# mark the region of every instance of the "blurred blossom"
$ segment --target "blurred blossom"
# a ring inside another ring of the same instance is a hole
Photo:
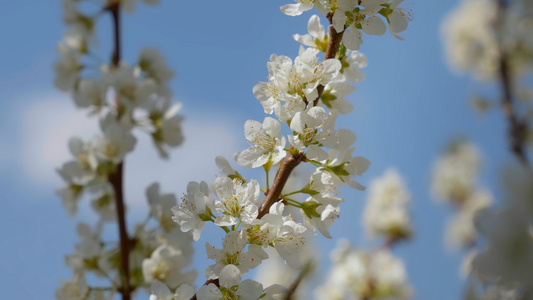
[[[383,176],[378,178],[371,182],[367,199],[367,204],[364,211],[363,222],[367,232],[371,236],[383,236],[387,239],[392,241],[404,238],[409,238],[412,230],[408,207],[411,197],[405,186],[405,184],[398,172],[394,169],[388,169]]]

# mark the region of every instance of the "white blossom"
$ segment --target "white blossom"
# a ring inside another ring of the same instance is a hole
[[[183,273],[183,269],[189,262],[184,256],[183,258],[181,251],[167,244],[162,244],[152,253],[151,257],[143,260],[142,265],[142,271],[144,279],[147,283],[154,283],[156,280],[164,283],[171,288],[176,288],[180,285],[185,284],[192,284],[196,276],[196,272],[192,270]]]
[[[477,239],[477,235],[475,225],[475,218],[479,211],[491,205],[493,201],[492,196],[488,191],[482,190],[477,190],[472,193],[462,205],[454,217],[449,221],[446,236],[446,240],[449,246],[456,248],[466,247],[474,244]]]
[[[253,180],[248,183],[244,183],[239,179],[232,180],[228,177],[222,176],[216,179],[212,183],[212,187],[213,192],[220,200],[215,202],[215,211],[221,214],[216,217],[214,224],[220,226],[228,226],[237,224],[239,219],[246,224],[250,224],[258,216],[259,196],[260,188],[258,182]]]
[[[394,257],[389,250],[380,250],[373,252],[366,252],[355,248],[351,246],[345,241],[341,241],[336,251],[332,254],[332,258],[335,262],[327,281],[320,287],[316,290],[316,296],[320,299],[351,299],[358,300],[367,298],[370,299],[408,299],[412,293],[402,261]]]
[[[207,220],[211,220],[211,209],[214,209],[214,199],[210,197],[209,188],[205,182],[198,183],[196,182],[190,182],[187,186],[187,194],[181,199],[181,203],[177,206],[173,207],[172,211],[174,215],[172,218],[175,222],[179,224],[182,231],[187,232],[193,230],[193,237],[196,242],[199,238],[202,230]]]
[[[158,183],[153,183],[147,188],[146,193],[150,207],[151,214],[155,219],[159,221],[162,227],[165,231],[169,231],[173,228],[175,224],[172,220],[172,213],[171,208],[176,206],[176,197],[172,194],[162,194],[160,191],[160,187]]]
[[[318,96],[317,86],[322,85],[326,85],[336,76],[341,68],[340,62],[335,59],[329,59],[320,63],[316,56],[319,50],[312,48],[305,49],[300,47],[299,55],[294,61],[294,65],[290,57],[282,56],[272,55],[268,64],[269,76],[269,82],[257,84],[254,88],[254,94],[264,107],[264,112],[270,114],[275,111],[277,117],[283,122],[287,123],[296,113],[304,110],[306,106],[306,102],[313,102]]]
[[[250,279],[245,280],[241,282],[241,272],[239,268],[232,264],[229,264],[222,269],[219,277],[220,289],[213,284],[205,285],[200,288],[197,294],[198,299],[213,300],[223,299],[226,300],[234,299],[251,300],[257,300],[263,293],[263,287],[261,284]]]
[[[313,14],[308,22],[308,30],[309,34],[304,35],[294,34],[293,37],[296,41],[304,45],[318,49],[322,52],[326,52],[327,47],[328,43],[328,39],[324,27],[321,25],[319,16]]]
[[[81,79],[74,94],[74,100],[77,106],[82,108],[86,108],[91,107],[96,112],[103,108],[107,104],[106,100],[107,86],[104,82],[91,79]]]
[[[225,266],[229,265],[233,265],[237,266],[241,274],[247,273],[249,269],[253,269],[259,265],[261,261],[268,258],[267,253],[258,245],[249,245],[246,253],[244,249],[247,244],[247,238],[239,231],[230,231],[226,236],[222,244],[223,249],[217,249],[210,244],[206,242],[206,250],[208,258],[216,261],[216,263],[208,267],[205,271],[207,278],[216,278],[216,276],[220,276],[220,273]]]
[[[149,98],[157,91],[157,86],[154,80],[150,78],[141,81],[136,77],[133,69],[124,62],[121,62],[117,68],[106,66],[102,67],[102,75],[104,80],[108,85],[112,86],[119,101],[120,105],[127,109],[132,109],[136,107],[146,107],[149,102]]]
[[[174,72],[169,69],[166,62],[164,58],[161,54],[158,49],[154,48],[145,48],[140,52],[138,65],[140,70],[142,71],[145,78],[149,78],[154,80],[157,86],[157,93],[158,95],[167,99],[171,98],[171,93],[167,85],[168,81],[174,77]]]
[[[371,182],[363,216],[363,223],[369,236],[376,236],[380,235],[393,240],[404,238],[408,238],[411,234],[412,228],[408,208],[411,197],[401,177],[395,169],[388,169],[383,176],[378,178]]]
[[[62,44],[59,47],[60,56],[60,60],[54,64],[55,76],[54,83],[57,88],[63,91],[69,91],[73,89],[79,77],[79,72],[82,70],[83,66],[80,60],[81,59],[78,50],[72,48]]]
[[[92,142],[95,155],[100,159],[113,162],[117,164],[121,162],[126,154],[127,153],[133,150],[136,143],[136,139],[130,132],[130,126],[119,121],[116,121],[114,115],[108,114],[105,118],[101,120],[100,124],[104,135],[95,137]]]
[[[333,16],[333,24],[337,32],[344,32],[342,40],[345,46],[351,50],[359,50],[359,45],[363,43],[361,30],[370,35],[383,35],[386,31],[386,26],[382,19],[376,15],[382,7],[381,5],[387,1],[381,0],[363,0],[359,1],[362,7],[357,7],[359,3],[357,0],[337,0],[338,7]]]
[[[88,295],[90,291],[85,278],[83,275],[75,275],[73,281],[62,281],[61,286],[55,293],[55,297],[59,300],[81,300],[85,299]]]
[[[235,159],[242,167],[253,168],[263,166],[268,163],[271,164],[277,164],[285,157],[286,153],[284,149],[285,147],[285,136],[279,136],[281,129],[280,123],[276,120],[270,117],[266,117],[262,124],[256,121],[250,120],[246,121],[244,129],[246,139],[253,144],[251,147],[243,151],[235,153]]]

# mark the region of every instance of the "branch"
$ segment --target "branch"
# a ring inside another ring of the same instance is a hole
[[[262,203],[260,207],[257,219],[261,219],[265,214],[267,214],[271,206],[276,202],[280,200],[280,196],[283,189],[289,177],[292,172],[301,162],[305,160],[305,154],[301,153],[294,154],[288,151],[286,156],[281,163],[281,166],[272,186],[268,191],[266,197]]]
[[[124,164],[122,161],[117,167],[114,173],[109,176],[109,180],[114,188],[115,194],[117,217],[119,227],[120,245],[120,251],[122,274],[122,285],[119,291],[122,295],[122,300],[130,300],[131,298],[130,276],[129,267],[129,237],[127,232],[126,223],[124,199],[123,186],[123,174]],[[121,51],[120,46],[120,7],[119,2],[106,8],[112,15],[114,30],[114,50],[112,58],[112,63],[115,68],[119,65]],[[120,104],[117,97],[117,110],[120,111]]]
[[[508,121],[509,127],[508,131],[510,147],[515,156],[520,160],[523,165],[530,167],[529,161],[525,152],[524,148],[527,126],[525,123],[518,120],[513,102],[511,75],[509,72],[509,67],[504,47],[500,40],[499,77],[503,93],[501,100],[502,109]],[[506,7],[505,0],[498,0],[498,11],[497,30],[503,26]]]
[[[332,23],[332,14],[328,13],[327,17],[330,23],[328,30],[328,47],[327,47],[324,60],[330,59],[335,57],[339,49],[342,39],[344,31],[337,33]],[[319,85],[317,88],[318,93],[318,97],[313,101],[313,106],[316,106],[322,94],[324,89],[324,85]]]

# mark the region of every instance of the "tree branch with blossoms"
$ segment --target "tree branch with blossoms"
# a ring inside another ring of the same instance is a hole
[[[196,271],[185,270],[192,261],[192,236],[179,230],[171,220],[170,208],[177,204],[175,195],[160,192],[159,184],[153,183],[147,187],[146,195],[150,208],[144,221],[136,224],[129,234],[126,217],[126,200],[124,194],[125,156],[135,149],[136,139],[132,132],[137,129],[149,135],[162,158],[168,158],[168,150],[183,143],[181,128],[182,117],[177,114],[181,105],[171,105],[172,95],[167,85],[173,74],[158,49],[148,48],[141,51],[137,62],[132,67],[121,58],[121,17],[123,11],[133,11],[136,0],[108,0],[96,2],[96,6],[83,6],[79,0],[63,0],[64,19],[68,26],[68,30],[59,46],[60,60],[53,65],[56,72],[55,84],[60,90],[70,93],[77,107],[88,110],[89,116],[98,118],[101,132],[88,142],[76,137],[70,138],[69,147],[74,159],[64,164],[57,170],[68,186],[57,191],[71,216],[77,213],[79,200],[88,196],[91,200],[91,206],[98,217],[96,228],[84,223],[78,224],[77,230],[81,240],[75,247],[75,252],[66,257],[66,263],[73,270],[74,280],[64,281],[56,292],[57,299],[77,300],[112,298],[119,292],[123,299],[131,299],[139,288],[149,289],[156,282],[176,288],[184,284],[191,284],[196,276]],[[100,17],[109,14],[112,18],[111,58],[109,64],[99,57],[95,43],[96,24]],[[109,241],[102,238],[104,227],[111,222],[118,226],[118,241]],[[95,277],[108,282],[110,286],[102,286],[101,282],[91,283]],[[156,4],[149,0],[143,0],[149,4]]]
[[[254,95],[261,103],[265,113],[277,118],[267,116],[262,122],[248,120],[244,125],[244,134],[251,147],[234,154],[234,160],[244,168],[263,168],[267,175],[267,187],[261,187],[257,180],[246,180],[221,156],[215,161],[225,175],[217,178],[209,185],[205,182],[190,182],[180,205],[173,208],[174,220],[184,232],[192,231],[194,239],[198,240],[206,222],[212,222],[226,233],[221,250],[206,242],[207,257],[216,262],[206,269],[207,282],[195,292],[177,290],[173,297],[184,299],[230,299],[242,297],[249,299],[272,299],[286,296],[290,292],[285,287],[274,285],[264,289],[261,284],[249,279],[241,281],[243,275],[269,257],[264,248],[272,246],[291,268],[300,269],[304,266],[298,251],[306,243],[305,232],[318,232],[331,239],[328,229],[339,215],[341,199],[339,188],[346,185],[355,189],[364,190],[363,186],[353,179],[366,171],[370,163],[364,157],[352,156],[356,135],[348,129],[334,129],[338,115],[349,113],[354,107],[344,98],[356,89],[344,81],[360,82],[365,76],[358,68],[366,66],[366,58],[356,51],[362,42],[361,29],[368,34],[381,35],[386,32],[385,18],[393,35],[405,29],[410,18],[399,5],[402,1],[367,0],[360,1],[343,0],[334,2],[324,1],[311,1],[323,15],[327,15],[330,22],[328,37],[317,15],[310,18],[308,28],[311,35],[295,36],[296,40],[310,48],[300,47],[299,54],[294,60],[286,56],[272,55],[268,64],[268,81],[257,84],[253,89]],[[314,171],[306,184],[300,189],[286,185],[294,170],[303,162],[313,167]],[[307,1],[292,5],[286,5],[281,8],[287,15],[298,15],[314,6]],[[170,290],[154,284],[152,295],[153,299],[170,299]],[[295,217],[286,214],[288,205],[298,208],[302,214]],[[269,173],[274,166],[278,168],[273,184],[269,186]],[[308,195],[303,203],[288,196],[296,194]],[[286,136],[281,133],[282,127],[290,133]],[[323,61],[317,56],[321,52],[325,54]],[[319,8],[318,4],[330,3]],[[219,284],[211,281],[217,279]]]
[[[126,226],[126,217],[124,201],[123,180],[124,160],[117,165],[115,172],[114,172],[109,175],[109,181],[113,187],[115,194],[117,217],[119,228],[120,250],[122,280],[121,289],[118,291],[123,295],[123,300],[127,300],[131,299],[129,261],[129,248],[130,240]],[[112,64],[113,68],[118,68],[121,57],[121,47],[120,24],[120,2],[110,4],[106,9],[112,16],[114,32],[114,48],[112,58]],[[116,118],[120,118],[121,106],[117,96],[116,102],[116,106],[119,113]]]

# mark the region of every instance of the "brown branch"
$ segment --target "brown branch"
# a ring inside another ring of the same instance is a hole
[[[120,244],[121,270],[122,283],[119,291],[122,295],[123,300],[131,300],[131,293],[129,265],[129,237],[127,232],[124,200],[123,183],[123,174],[124,164],[122,161],[117,167],[114,173],[110,174],[109,180],[114,188],[118,223],[119,227]],[[120,34],[120,6],[118,2],[106,8],[112,15],[114,30],[114,50],[112,58],[112,64],[115,68],[119,65],[121,51]],[[120,103],[117,97],[117,111],[120,111]]]
[[[280,196],[283,189],[289,177],[292,172],[301,162],[305,160],[305,154],[301,153],[294,154],[288,151],[286,157],[282,160],[281,166],[272,186],[269,190],[259,209],[257,219],[261,219],[265,214],[267,214],[271,206],[276,202],[280,200]]]
[[[512,87],[512,80],[509,68],[508,62],[503,43],[500,40],[499,77],[503,93],[501,100],[502,109],[508,121],[509,130],[508,128],[510,149],[523,165],[530,167],[529,161],[524,148],[527,126],[525,123],[518,120],[513,102]],[[497,30],[503,27],[506,8],[506,4],[504,0],[498,0],[498,9]]]
[[[327,17],[329,18],[330,24],[328,30],[328,46],[325,55],[324,60],[330,59],[335,57],[340,47],[340,43],[341,43],[344,31],[337,33],[332,23],[332,15],[330,12]],[[316,106],[322,94],[324,89],[324,85],[319,85],[317,88],[318,93],[318,97],[313,101],[313,106]]]

